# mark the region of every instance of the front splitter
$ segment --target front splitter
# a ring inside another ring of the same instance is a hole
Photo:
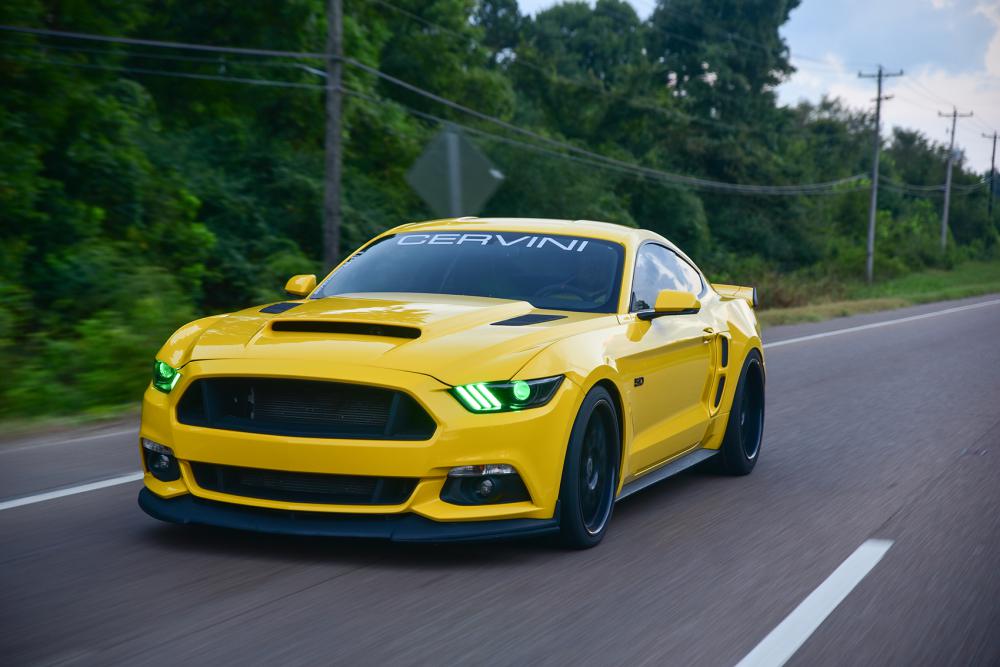
[[[288,535],[384,539],[400,542],[445,542],[480,541],[542,535],[559,531],[558,519],[508,519],[484,521],[439,522],[411,513],[374,515],[364,514],[336,514],[265,509],[207,500],[189,494],[171,499],[162,498],[143,487],[138,496],[139,506],[153,518],[172,523],[213,526],[241,530]],[[558,518],[558,506],[554,516]]]

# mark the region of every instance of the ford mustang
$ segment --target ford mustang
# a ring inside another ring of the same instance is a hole
[[[372,239],[318,283],[314,275],[297,275],[287,282],[288,300],[197,320],[180,328],[157,353],[143,404],[139,446],[145,474],[138,504],[150,515],[164,521],[291,534],[389,538],[398,541],[451,541],[554,533],[570,548],[592,547],[605,536],[616,501],[698,463],[729,475],[749,474],[759,457],[763,432],[765,371],[754,288],[709,283],[694,263],[672,243],[650,231],[591,221],[461,218],[403,225]]]

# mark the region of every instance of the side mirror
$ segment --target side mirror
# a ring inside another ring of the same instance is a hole
[[[651,320],[661,316],[693,314],[699,312],[701,305],[696,295],[688,292],[669,290],[663,290],[658,293],[654,308],[637,312],[637,317],[642,320]]]
[[[316,287],[317,283],[316,276],[312,274],[300,274],[292,277],[288,280],[285,286],[285,291],[289,296],[302,298],[308,296]]]

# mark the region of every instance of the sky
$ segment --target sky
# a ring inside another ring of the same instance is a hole
[[[791,50],[796,73],[778,89],[780,103],[794,104],[801,99],[817,101],[825,94],[843,99],[852,108],[871,108],[876,88],[875,80],[858,78],[858,71],[873,73],[881,63],[887,72],[903,70],[904,76],[885,80],[884,93],[895,96],[883,104],[883,136],[895,125],[918,130],[936,142],[947,144],[951,119],[938,117],[939,112],[950,113],[955,106],[960,113],[973,112],[974,116],[957,120],[956,147],[962,150],[968,165],[980,172],[990,169],[991,140],[980,135],[1000,131],[1000,0],[803,0],[781,32]],[[552,0],[519,0],[522,11],[531,14],[557,3]],[[655,0],[629,0],[644,19],[651,11]]]

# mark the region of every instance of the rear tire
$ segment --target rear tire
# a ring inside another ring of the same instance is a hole
[[[731,408],[727,428],[719,454],[715,458],[718,472],[729,475],[740,476],[749,474],[754,468],[759,457],[763,437],[765,385],[762,358],[758,350],[752,350],[748,355],[743,365]]]
[[[599,386],[592,389],[584,399],[573,426],[564,464],[559,501],[560,539],[564,546],[576,549],[595,547],[603,538],[610,521],[617,489],[621,439],[615,403],[607,390]]]

